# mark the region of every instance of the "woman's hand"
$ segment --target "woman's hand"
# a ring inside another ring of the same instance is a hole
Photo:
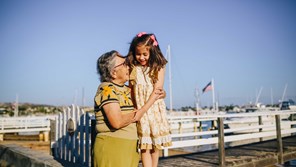
[[[159,89],[160,93],[159,92],[159,96],[160,94],[159,99],[164,99],[166,96],[166,91],[163,89]]]
[[[151,96],[153,99],[155,101],[159,99],[164,98],[166,95],[165,91],[163,89],[159,88],[155,88],[152,93]]]
[[[144,114],[146,112],[142,112],[144,111],[140,109],[141,110],[136,110],[135,113],[135,117],[134,115],[133,122],[141,121],[140,120]]]

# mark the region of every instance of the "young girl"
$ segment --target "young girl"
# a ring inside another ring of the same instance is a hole
[[[154,89],[162,90],[163,88],[165,72],[165,66],[167,62],[161,51],[156,38],[154,34],[147,34],[143,32],[138,34],[133,39],[130,46],[128,56],[129,63],[131,67],[130,80],[130,84],[132,89],[134,104],[139,110],[136,114],[135,118],[138,122],[137,127],[139,139],[139,146],[141,153],[142,162],[144,167],[156,167],[158,163],[159,151],[162,147],[170,146],[172,145],[170,133],[170,127],[166,115],[166,107],[163,98],[153,102],[150,96]],[[151,104],[152,102],[152,107],[148,108]]]

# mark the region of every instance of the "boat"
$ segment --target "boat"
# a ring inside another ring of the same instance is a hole
[[[279,104],[279,106],[281,109],[282,110],[287,110],[291,109],[292,110],[296,110],[296,103],[291,99],[287,100],[289,101],[284,101]]]

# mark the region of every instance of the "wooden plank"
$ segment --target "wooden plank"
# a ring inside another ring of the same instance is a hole
[[[232,167],[236,166],[244,167],[248,167],[279,166],[283,166],[278,164],[277,163],[277,156],[273,156],[277,151],[276,144],[276,140],[263,141],[265,142],[248,144],[243,146],[238,146],[227,148],[226,151],[227,155],[226,160],[226,166],[230,166]],[[218,151],[214,150],[212,151],[203,151],[194,153],[182,154],[176,156],[168,157],[161,157],[159,160],[158,167],[178,166],[184,166],[195,167],[199,166],[203,167],[208,166],[217,167],[219,166],[218,162]],[[283,140],[285,150],[284,155],[284,161],[286,162],[296,158],[296,136],[291,137],[284,137]],[[285,164],[284,166],[289,166],[289,164]],[[142,164],[138,165],[141,166]]]

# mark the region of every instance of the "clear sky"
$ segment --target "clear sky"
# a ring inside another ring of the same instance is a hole
[[[286,83],[288,85],[285,98],[296,99],[296,0],[225,0],[221,1],[207,0],[189,0],[179,1],[175,0],[123,1],[76,1],[66,0],[62,1],[46,0],[42,1],[34,0],[19,1],[15,0],[1,0],[0,5],[0,71],[1,82],[0,91],[0,102],[14,102],[17,94],[20,101],[41,104],[61,105],[82,104],[82,97],[84,92],[84,104],[92,107],[94,94],[100,82],[96,73],[96,60],[102,54],[111,50],[117,50],[126,56],[132,38],[139,32],[155,33],[163,53],[166,54],[167,46],[171,46],[172,83],[173,107],[178,108],[182,106],[194,106],[196,87],[200,92],[214,77],[215,85],[215,91],[219,100],[220,104],[237,104],[242,105],[255,100],[256,95],[262,87],[260,101],[264,103],[278,102],[282,97]],[[200,96],[202,105],[212,105],[212,92],[206,92]],[[169,80],[167,67],[166,75],[165,88],[168,93],[166,103],[169,107]]]

